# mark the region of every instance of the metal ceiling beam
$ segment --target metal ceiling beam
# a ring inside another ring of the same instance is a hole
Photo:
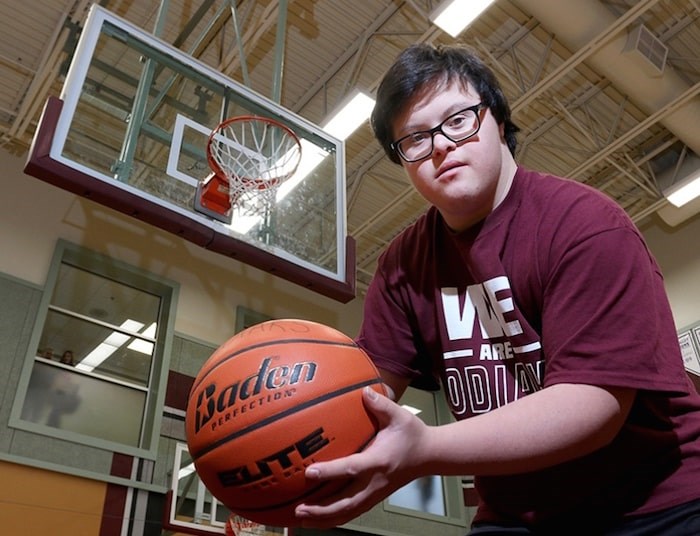
[[[657,122],[662,122],[662,119],[677,111],[683,107],[700,93],[700,83],[696,83],[676,99],[649,116],[627,132],[619,136],[611,143],[606,147],[601,149],[596,156],[582,163],[571,171],[573,176],[578,176],[583,174],[586,170],[599,162],[601,158],[606,157],[619,150],[641,133]]]
[[[299,113],[307,106],[316,95],[323,90],[326,86],[341,70],[346,63],[365,46],[366,42],[393,16],[401,9],[392,3],[388,6],[382,12],[367,29],[363,34],[356,39],[352,46],[348,47],[346,51],[339,57],[334,62],[326,71],[324,75],[317,80],[292,107],[292,111]]]
[[[232,50],[223,60],[217,68],[230,76],[239,68],[244,68],[243,63],[245,60],[245,54],[247,50],[252,50],[258,43],[266,32],[276,23],[279,6],[279,1],[274,0],[265,6],[264,10],[258,22],[241,25],[246,26],[246,30],[241,37],[242,49],[239,55],[236,50]],[[254,5],[251,1],[247,6],[252,9]]]
[[[288,5],[286,0],[279,0],[278,16],[276,32],[275,53],[275,59],[273,69],[272,93],[271,97],[273,101],[279,104],[281,101],[282,85],[284,74],[284,63]]]
[[[602,75],[610,80],[640,108],[651,113],[676,99],[688,89],[688,84],[668,64],[659,77],[649,77],[632,59],[631,55],[623,55],[627,38],[623,30],[630,25],[637,22],[646,11],[657,4],[659,0],[641,0],[618,18],[606,7],[597,0],[512,0],[539,20],[545,28],[556,29],[558,39],[576,53],[565,64],[572,67],[585,59]],[[687,101],[677,114],[666,114],[663,118],[663,125],[691,148],[695,153],[700,154],[700,101]],[[515,101],[514,110],[532,101],[532,96],[528,95],[527,100]],[[596,29],[600,29],[593,40],[587,35]]]
[[[69,35],[67,21],[77,22],[81,20],[83,15],[87,10],[90,4],[90,0],[78,0],[73,5],[64,9],[59,19],[59,23],[55,26],[52,34],[44,48],[44,53],[34,76],[25,93],[19,97],[18,109],[12,124],[4,135],[4,139],[19,138],[24,136],[27,130],[43,107],[48,95],[52,83],[58,76],[61,64],[60,58],[64,53],[64,46]]]
[[[568,59],[541,81],[513,103],[511,109],[515,112],[528,105],[534,100],[538,98],[577,66],[588,59],[608,44],[645,11],[650,8],[660,0],[646,0],[637,4],[623,15],[610,24],[588,43],[582,46]],[[533,4],[539,0],[513,0],[522,8],[529,13],[533,13]],[[561,29],[556,25],[557,37],[561,38]],[[535,14],[536,18],[541,21],[542,19]]]

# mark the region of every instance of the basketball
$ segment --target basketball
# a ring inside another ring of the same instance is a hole
[[[306,481],[304,470],[314,462],[331,460],[361,451],[371,442],[377,431],[376,424],[364,408],[362,392],[366,385],[383,394],[383,384],[373,363],[351,338],[328,326],[304,320],[284,319],[260,323],[242,331],[220,346],[204,364],[195,379],[188,400],[185,423],[187,443],[199,477],[211,493],[234,513],[256,522],[281,527],[290,527],[298,524],[294,516],[295,506],[302,502],[315,502],[340,489],[344,482],[321,483]]]

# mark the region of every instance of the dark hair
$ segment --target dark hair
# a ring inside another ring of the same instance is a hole
[[[389,146],[393,141],[392,123],[413,97],[433,87],[455,81],[464,84],[470,83],[478,93],[482,101],[491,111],[498,123],[504,125],[505,140],[510,151],[514,156],[517,144],[516,135],[519,129],[511,119],[510,107],[493,72],[489,69],[471,48],[462,45],[446,46],[436,46],[428,44],[415,44],[402,51],[382,79],[377,92],[377,99],[371,118],[371,123],[375,136],[391,160],[397,164],[401,164],[400,156]]]

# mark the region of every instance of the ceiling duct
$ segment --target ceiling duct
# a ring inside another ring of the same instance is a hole
[[[611,40],[588,58],[587,62],[610,81],[642,109],[651,114],[665,107],[692,88],[670,65],[666,64],[661,75],[650,77],[642,65],[650,60],[636,53],[632,55],[624,53],[628,43],[629,32],[620,32],[619,36]],[[607,7],[597,0],[514,0],[521,8],[530,13],[552,32],[556,31],[556,37],[573,52],[587,46],[599,35],[616,22],[617,18]],[[692,98],[660,119],[661,123],[696,154],[700,154],[700,99]],[[648,4],[650,9],[657,1],[647,0],[639,4]],[[630,57],[638,57],[640,61],[630,61]],[[640,9],[645,6],[638,5],[633,9]]]
[[[619,35],[602,46],[585,61],[609,80],[637,106],[651,115],[669,106],[684,95],[691,93],[693,89],[666,60],[666,46],[639,22],[644,11],[652,8],[659,0],[641,0],[633,7],[639,14],[627,32],[621,30]],[[543,27],[556,34],[557,39],[573,52],[586,47],[616,22],[617,18],[606,6],[597,0],[512,0],[520,7],[542,23]],[[675,136],[695,154],[700,154],[700,98],[689,98],[682,104],[678,105],[659,119],[659,123]],[[664,219],[673,226],[694,214],[693,210],[700,210],[700,201],[696,199],[681,209],[670,206],[665,211],[674,216],[665,215]]]

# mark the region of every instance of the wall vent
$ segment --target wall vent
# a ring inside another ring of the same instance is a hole
[[[645,68],[651,76],[662,76],[665,67],[668,53],[668,49],[645,25],[641,24],[633,29],[628,38],[625,51],[635,51],[644,60]]]

